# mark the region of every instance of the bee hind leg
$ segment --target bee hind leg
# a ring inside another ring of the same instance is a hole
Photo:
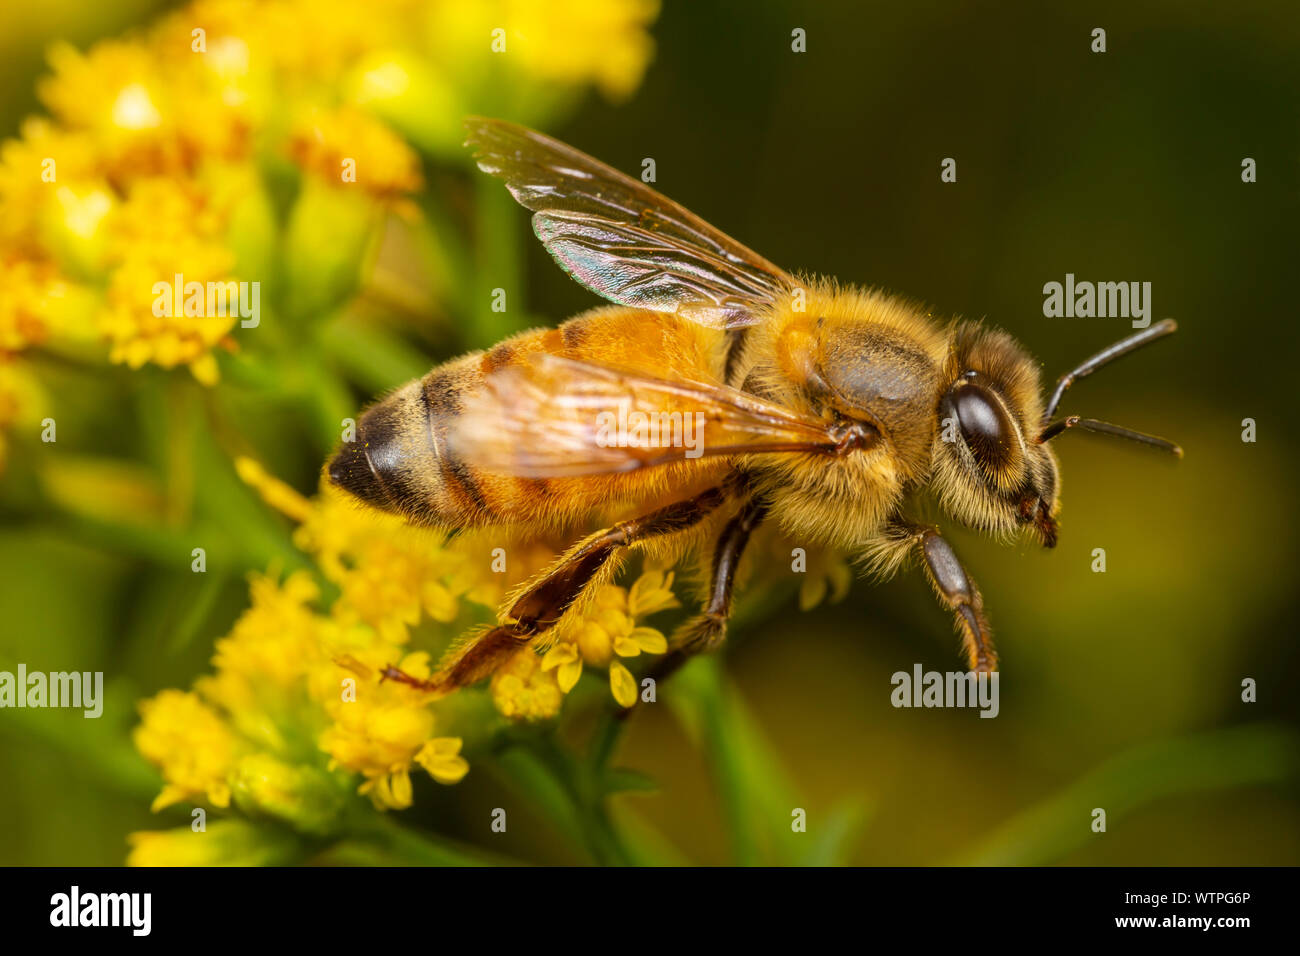
[[[692,528],[723,503],[727,494],[720,488],[715,488],[590,535],[555,561],[510,607],[505,622],[462,644],[448,656],[435,674],[426,680],[410,677],[391,665],[382,674],[383,679],[394,679],[426,691],[444,694],[484,679],[522,647],[553,627],[577,600],[619,550],[650,538],[677,533]]]

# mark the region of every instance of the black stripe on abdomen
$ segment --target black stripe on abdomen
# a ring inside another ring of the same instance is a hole
[[[432,451],[437,460],[443,488],[457,501],[466,517],[489,517],[493,512],[473,471],[460,457],[447,440],[448,425],[452,419],[460,414],[463,407],[458,394],[462,387],[457,380],[463,376],[454,376],[450,370],[438,370],[427,378],[419,391],[425,408]]]

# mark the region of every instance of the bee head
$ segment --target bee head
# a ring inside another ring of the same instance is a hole
[[[1043,407],[1036,364],[1009,335],[970,324],[958,327],[944,380],[949,383],[938,404],[939,424],[933,458],[934,484],[942,506],[958,521],[993,534],[1009,534],[1028,528],[1048,547],[1056,545],[1059,482],[1057,462],[1049,447],[1039,440]]]
[[[1057,464],[1046,443],[1076,427],[1082,430],[1122,438],[1181,457],[1182,449],[1171,441],[1121,426],[1073,415],[1057,421],[1051,420],[1068,388],[1076,381],[1143,346],[1175,332],[1178,324],[1166,318],[1094,354],[1061,377],[1046,404],[1042,402],[1036,365],[1008,335],[965,323],[955,330],[944,380],[949,383],[938,404],[940,425],[933,455],[934,484],[944,507],[958,520],[991,533],[1008,533],[1027,526],[1036,531],[1047,548],[1056,542],[1059,482]]]

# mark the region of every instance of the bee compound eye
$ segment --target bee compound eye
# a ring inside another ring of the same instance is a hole
[[[1015,459],[1017,447],[1016,430],[999,399],[988,389],[967,379],[959,383],[950,393],[950,401],[965,442],[981,465],[990,470],[1002,470]]]

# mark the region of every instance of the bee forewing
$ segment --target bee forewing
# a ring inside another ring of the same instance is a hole
[[[498,120],[470,118],[466,145],[477,147],[475,157],[481,170],[504,180],[515,200],[534,212],[534,232],[563,269],[585,287],[618,304],[676,314],[703,325],[732,329],[756,323],[775,300],[790,293],[796,282],[787,273],[660,193],[575,149],[532,130]]]
[[[466,400],[449,438],[458,455],[483,470],[529,477],[564,477],[621,472],[726,455],[830,451],[837,443],[825,425],[738,390],[694,382],[670,381],[596,364],[542,354],[523,365],[500,369],[488,376],[483,387]]]

